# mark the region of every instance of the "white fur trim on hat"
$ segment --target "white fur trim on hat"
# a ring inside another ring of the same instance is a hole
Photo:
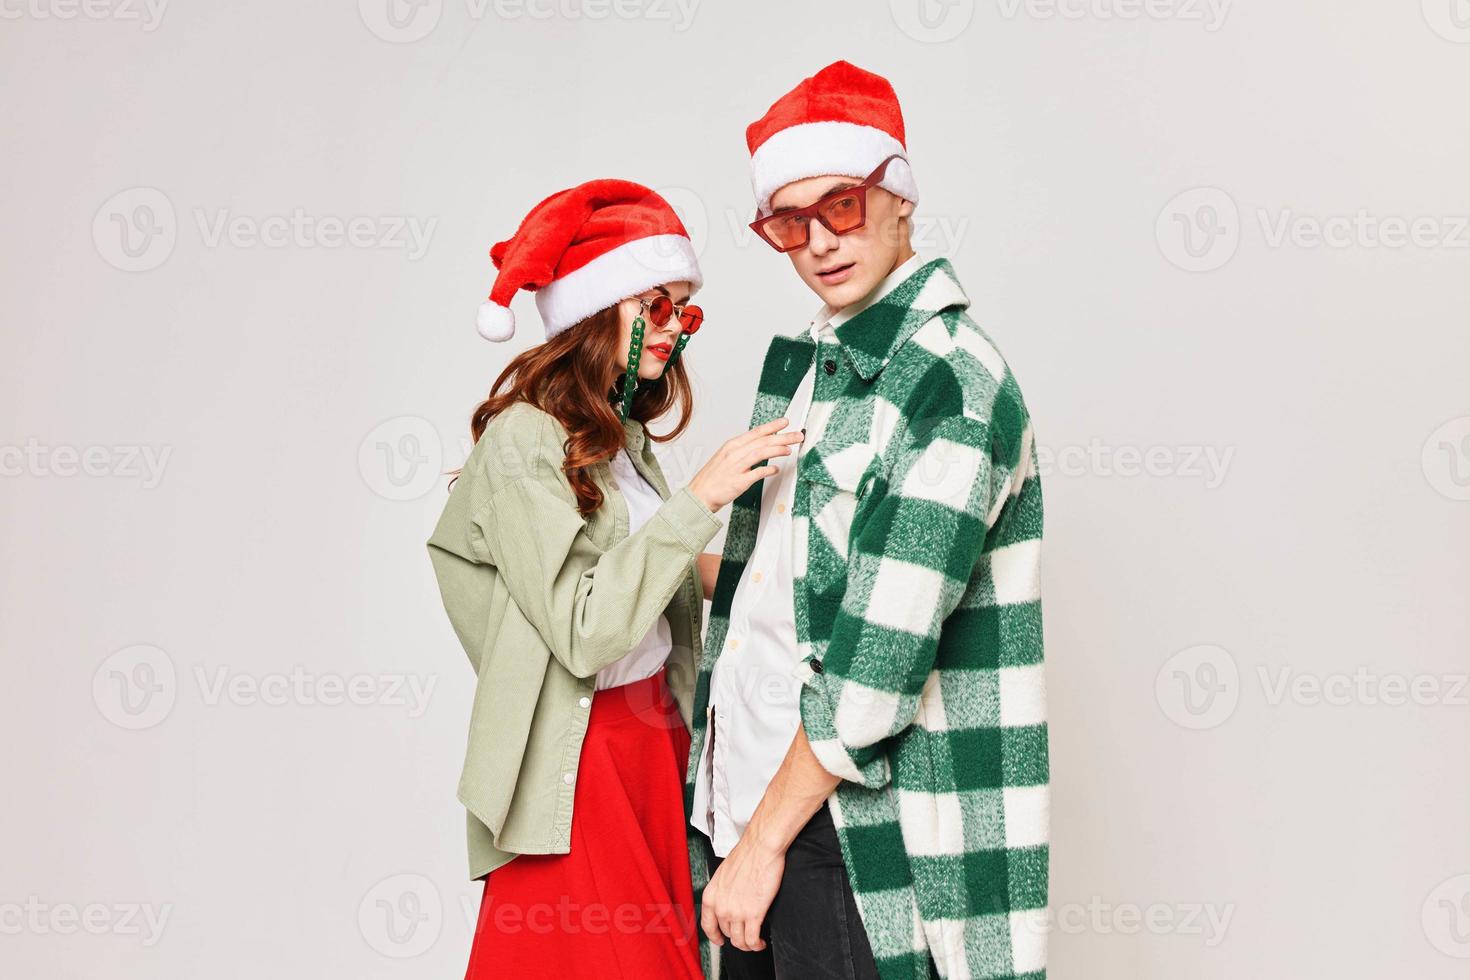
[[[510,339],[514,332],[515,321],[513,311],[508,307],[499,305],[493,302],[487,301],[481,304],[477,312],[477,330],[484,339],[494,342],[502,342]]]
[[[655,286],[677,281],[690,281],[692,292],[702,286],[702,277],[692,244],[686,236],[670,234],[649,236],[620,245],[535,291],[536,303],[549,338],[591,315]]]
[[[887,157],[896,153],[904,157],[891,163],[879,185],[902,198],[917,203],[917,189],[903,145],[891,135],[874,127],[841,121],[822,121],[791,126],[774,134],[758,147],[751,158],[752,184],[760,215],[768,214],[773,194],[787,184],[814,176],[835,175],[865,178]]]

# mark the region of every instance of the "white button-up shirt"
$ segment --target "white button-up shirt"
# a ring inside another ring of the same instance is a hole
[[[725,857],[738,841],[785,756],[800,724],[799,685],[792,674],[798,662],[791,555],[793,528],[791,515],[798,455],[820,439],[834,402],[812,402],[817,362],[815,357],[784,414],[791,429],[805,428],[805,436],[794,454],[770,459],[779,472],[764,479],[756,541],[733,596],[726,642],[712,674],[707,731],[695,785],[690,824],[710,838],[716,856]],[[834,314],[824,303],[808,327],[815,343],[836,343],[835,329],[913,274],[923,264],[917,254],[899,266],[866,297]]]

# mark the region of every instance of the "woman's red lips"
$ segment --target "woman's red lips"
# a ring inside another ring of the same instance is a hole
[[[663,360],[667,360],[671,354],[672,348],[671,344],[661,343],[660,344],[650,345],[647,349],[656,356]]]

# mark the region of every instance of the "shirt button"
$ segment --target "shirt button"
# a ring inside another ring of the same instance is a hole
[[[583,709],[590,707],[591,703],[591,699],[584,696],[579,699],[579,704]]]
[[[568,772],[563,774],[563,782],[567,785],[572,785],[574,781],[574,776],[572,772]]]
[[[831,375],[836,374],[837,366],[835,360],[828,359],[824,361],[823,367],[826,374]]]
[[[779,503],[775,506],[778,513],[784,513],[786,509],[785,503]]]
[[[757,571],[753,575],[753,581],[758,583],[758,582],[762,581],[763,576],[762,572]]]
[[[739,647],[739,642],[738,638],[731,638],[729,646],[730,645],[731,649],[735,649]]]

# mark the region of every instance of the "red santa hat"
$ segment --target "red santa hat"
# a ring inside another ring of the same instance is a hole
[[[518,289],[533,290],[548,339],[594,313],[660,284],[688,280],[692,292],[703,284],[691,239],[674,210],[663,197],[645,186],[626,180],[598,179],[552,194],[530,210],[511,239],[494,244],[489,254],[499,272],[486,302],[478,309],[477,328],[482,337],[495,342],[511,339],[515,323],[509,304]]]
[[[886,157],[898,153],[904,158],[890,163],[879,186],[911,202],[917,202],[917,190],[907,158],[904,122],[896,93],[886,78],[839,60],[803,81],[769,107],[764,116],[747,127],[746,138],[751,157],[752,183],[760,215],[769,214],[771,196],[784,185],[809,177],[830,175],[866,178]]]

